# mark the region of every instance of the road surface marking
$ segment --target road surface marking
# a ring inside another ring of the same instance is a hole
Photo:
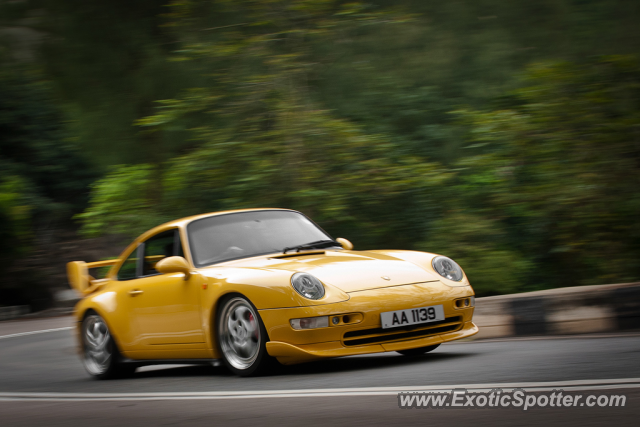
[[[18,333],[7,335],[0,336],[0,340],[1,339],[16,337],[30,335],[38,334],[43,333],[60,331],[73,329],[73,327],[61,327],[63,328],[59,328],[43,330],[33,331]]]
[[[484,384],[468,384],[425,386],[386,387],[354,388],[320,389],[236,391],[196,392],[127,393],[79,393],[31,392],[0,392],[0,401],[140,401],[163,400],[206,400],[229,399],[280,398],[370,396],[395,395],[401,392],[434,392],[445,393],[455,389],[463,389],[476,392],[488,392],[495,388],[499,388],[506,392],[515,389],[523,389],[529,392],[541,392],[561,389],[566,392],[577,391],[627,389],[640,388],[640,378],[628,378],[624,379],[582,380],[549,382],[500,383]]]

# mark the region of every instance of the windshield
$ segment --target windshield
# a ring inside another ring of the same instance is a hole
[[[195,266],[200,267],[226,261],[277,252],[282,252],[284,248],[297,246],[312,242],[331,239],[328,235],[303,215],[297,212],[272,210],[234,213],[215,216],[193,221],[187,227],[189,242]]]

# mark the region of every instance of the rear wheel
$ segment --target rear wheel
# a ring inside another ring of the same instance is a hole
[[[132,374],[136,366],[123,364],[121,355],[105,321],[97,313],[87,315],[83,321],[81,329],[83,349],[83,355],[82,359],[85,369],[93,376],[99,379],[106,379],[126,376]]]
[[[440,346],[440,344],[436,344],[436,345],[429,346],[412,349],[402,350],[397,352],[399,353],[406,356],[415,356],[430,352],[434,350]]]
[[[217,322],[218,341],[225,365],[234,373],[241,376],[249,376],[261,374],[273,360],[267,353],[266,344],[268,337],[257,310],[249,300],[239,295],[225,299],[220,306]]]

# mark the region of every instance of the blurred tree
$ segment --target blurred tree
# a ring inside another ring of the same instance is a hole
[[[418,123],[426,105],[431,105],[428,117],[458,117],[458,124],[425,124],[431,141],[437,132],[447,140],[469,128],[472,143],[461,160],[449,159],[450,171],[427,158],[428,154],[403,141],[398,130],[390,137],[364,129],[399,129],[392,126],[361,126],[335,116],[336,112],[322,108],[323,67],[331,60],[320,46],[333,44],[361,31],[362,24],[405,21],[381,12],[371,13],[364,5],[311,1],[182,2],[173,4],[171,18],[176,37],[183,41],[176,60],[195,60],[209,72],[204,85],[187,91],[179,98],[160,101],[158,112],[137,122],[150,133],[171,132],[177,121],[193,124],[191,131],[198,148],[162,165],[118,168],[95,187],[90,208],[81,216],[87,234],[109,229],[139,232],[163,220],[206,211],[259,206],[292,207],[307,213],[337,235],[355,236],[359,247],[416,247],[457,257],[468,271],[480,295],[631,279],[640,273],[632,255],[637,253],[637,229],[630,217],[637,210],[636,181],[620,177],[637,174],[635,139],[637,113],[637,69],[633,58],[614,57],[586,65],[565,64],[533,67],[524,78],[528,86],[495,99],[504,109],[484,113],[468,109],[449,114],[435,100],[444,98],[435,87],[414,92],[415,112],[407,108],[408,98],[392,98],[365,111],[392,111]],[[236,23],[208,27],[212,15],[222,23]]]
[[[519,108],[484,113],[467,111],[459,113],[471,123],[473,144],[467,147],[472,154],[458,164],[459,171],[451,189],[456,195],[449,209],[475,218],[473,227],[451,220],[455,215],[433,226],[432,236],[422,245],[467,259],[467,270],[472,278],[481,276],[489,293],[501,292],[501,287],[514,282],[511,277],[519,277],[519,290],[632,281],[640,275],[640,263],[637,255],[640,248],[640,226],[636,220],[640,207],[640,147],[638,143],[640,116],[640,63],[636,57],[607,57],[581,65],[566,63],[533,66],[528,73],[529,86],[513,94],[521,100]],[[483,257],[495,250],[506,251],[494,261],[500,268],[492,274],[483,276]],[[529,260],[531,264],[522,264],[522,259]]]
[[[477,214],[470,213],[448,212],[440,219],[431,224],[432,235],[420,246],[423,250],[445,254],[451,257],[461,265],[470,279],[476,295],[482,296],[513,293],[524,290],[525,286],[534,267],[534,263],[521,252],[509,245],[508,230],[500,221]]]
[[[319,69],[318,90],[323,104],[338,116],[355,122],[367,132],[387,134],[404,150],[450,166],[467,155],[463,142],[464,129],[449,112],[463,105],[478,109],[485,109],[505,93],[522,86],[521,73],[528,64],[539,61],[581,61],[593,55],[614,54],[637,54],[640,50],[640,2],[632,0],[547,0],[506,2],[498,0],[459,0],[446,2],[435,0],[375,0],[371,3],[380,7],[400,7],[413,14],[414,19],[401,25],[363,27],[331,43],[316,44],[313,48],[323,52],[327,59]]]
[[[31,0],[0,3],[0,47],[12,46],[12,56],[40,64],[48,81],[46,88],[28,76],[13,75],[0,91],[8,130],[31,123],[20,138],[11,130],[0,159],[1,209],[13,239],[33,239],[35,224],[50,217],[67,218],[81,206],[85,175],[96,171],[102,178],[94,184],[90,209],[80,216],[86,234],[113,231],[134,234],[167,219],[204,211],[261,205],[297,208],[311,215],[333,234],[352,238],[359,247],[419,248],[459,257],[481,294],[638,278],[638,231],[630,216],[637,211],[636,174],[637,72],[633,59],[614,57],[584,64],[592,55],[637,53],[640,48],[640,3],[633,0],[548,0],[506,3],[498,0],[374,0],[365,4],[330,0],[157,0],[96,2]],[[540,60],[555,63],[522,72],[526,65]],[[78,153],[93,164],[80,164]],[[24,98],[37,91],[44,98]],[[79,173],[62,179],[69,169]],[[23,117],[37,117],[37,126]]]
[[[217,13],[200,10],[211,5],[205,2],[182,2],[174,4],[173,15],[177,33],[185,36],[185,47],[181,51],[181,59],[195,58],[215,70],[206,86],[190,89],[181,98],[161,101],[158,113],[138,121],[151,132],[168,131],[176,120],[187,118],[199,124],[191,130],[201,147],[155,170],[122,168],[98,184],[89,210],[80,216],[88,233],[105,230],[105,224],[140,232],[150,221],[132,223],[126,219],[141,212],[139,206],[147,206],[149,213],[163,213],[167,218],[214,210],[261,206],[288,207],[300,209],[336,232],[349,232],[360,236],[360,245],[411,245],[411,236],[424,228],[423,220],[429,211],[425,189],[438,184],[447,175],[435,165],[409,157],[382,136],[364,133],[347,121],[337,119],[317,105],[311,81],[318,61],[311,47],[322,40],[330,41],[357,25],[400,21],[402,16],[367,12],[365,5],[353,3],[347,5],[325,0],[217,2]],[[199,16],[242,15],[244,23],[213,29],[213,35],[192,28],[203,28]],[[134,192],[141,196],[129,207],[108,201],[123,199],[131,187],[119,186],[119,182],[134,182],[141,187]],[[405,205],[400,213],[394,208],[399,202]],[[144,215],[149,221],[158,217]]]
[[[98,172],[105,173],[109,165],[123,163],[162,162],[188,144],[189,140],[178,132],[159,134],[140,133],[133,123],[138,119],[152,113],[154,100],[173,96],[186,86],[195,83],[199,74],[183,64],[179,64],[166,60],[175,46],[175,40],[168,36],[163,27],[166,0],[153,0],[93,2],[78,0],[31,0],[0,3],[0,34],[12,48],[13,57],[28,59],[32,56],[50,82],[66,120],[66,126],[81,153]],[[28,34],[35,34],[31,49],[33,55],[25,56],[25,41]]]
[[[534,2],[506,2],[495,0],[460,0],[449,2],[430,0],[375,0],[367,2],[368,12],[400,7],[414,14],[412,20],[399,25],[360,25],[356,28],[339,26],[324,28],[332,37],[305,38],[306,48],[313,52],[313,72],[306,73],[318,104],[338,117],[354,121],[368,133],[387,134],[401,149],[449,165],[463,157],[460,127],[447,112],[463,104],[482,109],[490,100],[520,85],[519,73],[526,64],[540,60],[579,60],[590,55],[634,53],[640,49],[640,3],[634,0],[542,0]],[[0,2],[0,34],[10,35],[24,45],[39,39],[39,60],[60,96],[76,142],[102,173],[109,164],[159,163],[198,144],[184,131],[194,124],[175,120],[169,133],[141,133],[131,123],[152,113],[154,100],[175,97],[181,89],[209,84],[205,77],[228,67],[230,56],[220,55],[219,60],[176,62],[168,60],[187,38],[198,39],[228,35],[234,29],[238,38],[251,33],[252,12],[261,2],[250,4],[241,2],[231,8],[226,0],[183,2],[173,6],[195,9],[177,34],[168,0],[89,2],[77,0],[33,0],[17,2]],[[291,9],[280,18],[288,18],[293,10],[308,7],[291,1]],[[276,10],[287,2],[264,3],[264,9]],[[227,91],[223,83],[217,89]]]
[[[25,250],[28,245],[31,231],[30,228],[31,204],[28,198],[29,192],[23,180],[19,177],[2,174],[0,185],[0,237],[3,243],[0,247],[0,259],[11,262],[16,258],[24,254]],[[2,273],[6,273],[6,265],[3,261]]]
[[[36,284],[37,272],[31,271],[22,261],[31,254],[38,240],[48,238],[53,230],[71,224],[71,216],[86,206],[88,185],[94,177],[75,149],[67,141],[60,113],[53,104],[51,94],[45,84],[41,82],[27,68],[3,64],[0,74],[0,236],[2,240],[0,247],[0,274],[3,278],[0,282],[1,304],[7,304],[43,300],[48,298],[42,284]]]

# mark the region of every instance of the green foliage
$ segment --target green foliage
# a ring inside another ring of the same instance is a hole
[[[224,134],[200,130],[200,137],[206,139],[201,148],[157,168],[147,165],[120,168],[94,185],[90,208],[80,216],[86,233],[95,234],[109,230],[136,234],[167,219],[210,211],[265,206],[294,208],[305,212],[329,228],[343,231],[356,229],[362,237],[361,244],[380,244],[391,235],[397,214],[393,206],[410,195],[424,193],[441,182],[448,175],[434,165],[408,157],[392,158],[395,147],[379,136],[364,134],[347,122],[332,118],[323,111],[292,112],[286,109],[273,109],[269,131],[246,131],[234,136],[243,139],[234,141]],[[395,242],[410,243],[408,236],[399,234]],[[406,209],[424,200],[418,199],[404,204]],[[155,192],[160,197],[156,199],[149,196]]]
[[[60,113],[53,105],[49,88],[26,70],[10,69],[0,75],[0,176],[19,177],[24,183],[22,187],[34,206],[34,216],[47,213],[47,221],[67,221],[73,212],[83,208],[86,202],[85,190],[93,175],[72,145],[67,140]]]
[[[447,212],[442,219],[433,222],[431,226],[433,233],[430,238],[420,246],[421,250],[444,254],[452,258],[462,266],[470,279],[477,295],[489,295],[513,293],[521,291],[533,269],[534,263],[523,254],[509,245],[506,227],[499,221],[476,214],[469,214],[454,212]]]
[[[382,7],[401,7],[413,14],[414,20],[400,25],[366,27],[343,35],[332,43],[317,44],[314,48],[326,54],[327,60],[319,70],[316,82],[323,105],[334,110],[336,115],[356,122],[367,132],[386,134],[398,141],[402,149],[450,165],[466,156],[466,151],[462,147],[464,129],[449,112],[464,106],[483,110],[496,103],[507,92],[522,86],[521,72],[534,61],[581,61],[593,55],[612,54],[635,54],[640,51],[640,27],[636,24],[640,18],[640,3],[633,0],[614,1],[608,0],[547,0],[506,2],[498,0],[459,0],[446,2],[435,0],[377,0],[373,3]]]
[[[36,282],[37,273],[31,270],[25,261],[33,253],[36,242],[56,227],[68,226],[72,215],[85,207],[88,184],[92,178],[91,172],[67,140],[59,112],[54,106],[50,89],[25,67],[18,67],[5,65],[4,69],[0,70],[0,240],[0,277],[0,300],[2,304],[29,303],[47,293]]]
[[[434,224],[434,242],[445,242],[453,235],[447,248],[464,256],[468,250],[507,250],[502,263],[506,275],[529,273],[520,282],[519,290],[564,286],[633,281],[640,275],[640,264],[637,257],[640,228],[636,219],[640,206],[640,148],[637,143],[640,114],[640,63],[636,57],[605,57],[594,62],[581,65],[565,63],[533,66],[528,75],[529,85],[513,94],[520,99],[518,108],[485,113],[466,111],[458,114],[471,125],[470,156],[459,162],[457,178],[452,190],[458,200],[451,206],[476,216],[477,229],[463,228],[465,237],[477,243],[467,242],[456,236],[462,232],[447,218],[445,223]],[[468,269],[472,278],[480,275],[482,266],[470,262]],[[535,268],[523,269],[522,259],[530,260]]]
[[[0,76],[0,235],[24,249],[3,256],[26,253],[32,239],[50,218],[62,223],[84,207],[87,184],[94,178],[89,209],[77,216],[85,234],[120,233],[135,235],[168,219],[210,211],[261,206],[296,208],[308,214],[334,235],[349,237],[360,248],[420,249],[450,255],[460,262],[480,295],[573,285],[635,280],[639,277],[640,230],[634,217],[639,210],[638,179],[639,68],[636,57],[601,55],[636,54],[640,46],[640,3],[632,0],[543,0],[534,2],[402,0],[375,0],[369,3],[328,0],[157,0],[100,2],[38,0],[0,4],[0,25],[17,37],[0,40],[0,49],[16,57],[29,51],[19,42],[26,33],[38,35],[40,43],[34,53],[48,81],[16,74]]]
[[[3,176],[0,182],[0,225],[0,238],[3,243],[0,247],[0,259],[6,260],[14,258],[19,255],[23,255],[25,247],[29,244],[31,212],[33,208],[28,198],[30,191],[23,178],[15,176]]]
[[[162,218],[157,214],[162,210],[157,207],[158,200],[153,200],[157,178],[156,172],[150,165],[138,165],[134,166],[123,166],[115,168],[103,178],[95,182],[92,186],[91,206],[83,213],[75,216],[84,223],[83,232],[88,237],[97,236],[103,234],[129,234],[143,231],[162,222]]]
[[[82,0],[32,0],[28,2],[2,2],[7,3],[19,3],[24,12],[9,25],[36,32],[38,43],[34,48],[38,64],[56,92],[58,105],[64,114],[65,126],[74,138],[74,144],[91,167],[104,175],[109,166],[122,163],[162,162],[185,146],[185,137],[180,131],[159,136],[141,132],[133,125],[133,121],[152,113],[154,100],[171,97],[181,89],[198,80],[199,73],[166,59],[176,45],[175,40],[168,36],[162,27],[166,1],[156,0],[89,2]],[[12,4],[0,4],[0,15]],[[16,44],[16,52],[23,47]]]
[[[135,234],[162,220],[210,211],[260,206],[289,207],[306,212],[334,234],[350,236],[360,248],[381,247],[414,248],[451,255],[460,261],[481,296],[561,286],[631,280],[638,275],[638,230],[633,218],[639,207],[637,134],[639,69],[633,57],[610,57],[583,65],[568,63],[533,66],[520,78],[524,85],[495,100],[499,110],[455,109],[445,94],[451,86],[426,86],[412,92],[395,81],[371,80],[377,86],[360,97],[372,101],[366,108],[356,102],[358,114],[348,120],[339,117],[340,110],[323,109],[324,65],[333,59],[322,46],[367,33],[363,23],[385,29],[384,21],[405,22],[404,16],[371,12],[361,4],[347,10],[330,1],[181,3],[175,3],[170,16],[171,27],[183,44],[177,58],[216,71],[207,74],[203,85],[184,92],[180,97],[159,101],[156,113],[136,122],[149,134],[169,134],[181,123],[191,123],[191,138],[196,148],[163,164],[120,168],[95,185],[90,209],[81,216],[87,234],[110,230]]]
[[[114,229],[140,231],[139,222],[129,221],[129,212],[140,213],[149,205],[162,217],[172,217],[223,209],[262,206],[280,206],[300,209],[334,230],[362,230],[362,244],[387,243],[409,246],[412,240],[404,233],[394,233],[397,220],[391,207],[403,199],[407,216],[419,216],[427,189],[441,182],[446,174],[435,165],[402,153],[397,146],[379,135],[365,133],[347,121],[338,119],[316,104],[309,81],[316,67],[312,44],[333,37],[334,28],[403,20],[402,16],[368,12],[362,4],[341,5],[330,1],[306,0],[293,2],[221,2],[221,13],[245,15],[245,24],[193,39],[193,27],[202,28],[200,2],[174,4],[175,25],[190,42],[180,53],[184,59],[198,60],[216,70],[222,57],[227,67],[210,77],[209,85],[188,90],[180,98],[161,101],[157,113],[137,122],[151,132],[170,132],[175,122],[186,118],[199,124],[191,131],[200,148],[152,170],[145,166],[144,173],[157,175],[161,203],[139,202],[150,182],[139,178],[137,169],[126,168],[100,182],[95,190],[91,209],[82,216],[85,232],[104,230],[100,217],[115,224]],[[112,201],[131,200],[133,208]]]

